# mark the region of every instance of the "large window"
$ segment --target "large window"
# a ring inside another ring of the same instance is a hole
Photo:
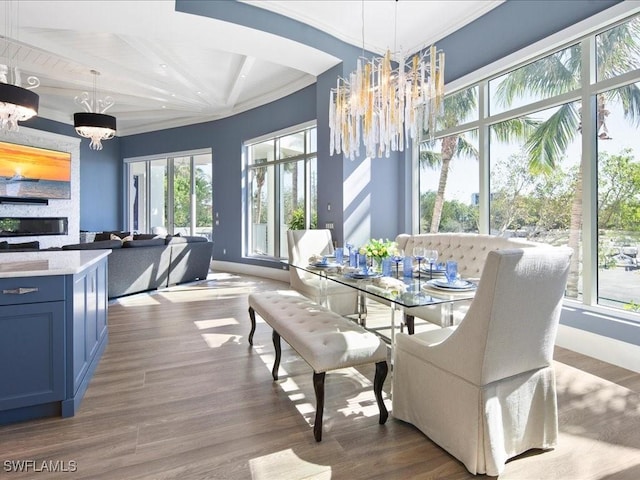
[[[212,153],[195,153],[156,158],[127,159],[128,193],[128,224],[131,231],[141,233],[152,233],[155,227],[163,227],[171,234],[204,236],[212,241]]]
[[[456,192],[469,184],[477,184],[478,231],[503,236],[515,236],[555,245],[569,245],[574,252],[566,295],[590,305],[599,304],[636,312],[640,311],[640,131],[640,19],[638,15],[542,55],[536,59],[452,93],[445,101],[444,117],[430,140],[419,146],[420,204],[421,231],[470,230],[467,226],[440,213],[454,206]],[[456,179],[454,166],[461,161],[460,155],[466,160],[463,173]],[[435,201],[430,201],[425,196],[439,189]],[[436,169],[443,164],[450,170],[444,174]],[[445,219],[435,223],[439,214]],[[441,179],[436,188],[435,178]]]
[[[317,222],[316,197],[317,187],[316,150],[316,126],[296,130],[284,134],[245,143],[245,156],[247,163],[247,229],[246,250],[249,256],[284,258],[288,257],[286,235],[288,229],[315,228]]]

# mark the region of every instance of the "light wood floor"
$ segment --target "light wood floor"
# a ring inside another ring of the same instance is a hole
[[[0,427],[0,479],[49,478],[120,479],[382,479],[473,478],[460,463],[410,425],[390,417],[385,426],[377,425],[377,410],[371,387],[373,368],[341,370],[327,374],[323,441],[317,444],[312,436],[314,398],[311,369],[284,344],[280,381],[273,383],[270,374],[273,357],[270,328],[259,322],[253,348],[248,347],[247,294],[253,290],[287,288],[283,283],[245,276],[218,274],[206,283],[122,299],[109,306],[109,343],[77,416],[68,419],[52,418]],[[556,354],[561,436],[557,449],[546,452],[533,451],[509,462],[502,479],[638,479],[640,473],[640,375],[558,348]],[[5,462],[20,460],[76,462],[76,473],[18,473],[5,471]],[[389,392],[389,378],[384,389]]]

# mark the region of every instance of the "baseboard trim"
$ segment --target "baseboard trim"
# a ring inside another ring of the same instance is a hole
[[[615,365],[640,373],[640,347],[636,345],[624,342],[608,337],[560,324],[558,330],[556,341],[556,345],[597,359]]]

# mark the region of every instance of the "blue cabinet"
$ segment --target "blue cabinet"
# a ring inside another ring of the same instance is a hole
[[[63,300],[54,302],[0,306],[0,411],[50,402],[63,400],[65,395],[64,320],[65,306]]]
[[[67,397],[62,406],[62,416],[69,416],[74,415],[77,409],[105,347],[107,342],[107,264],[106,260],[80,274],[73,276],[69,289],[71,293],[73,314],[70,319],[71,327],[67,331],[67,370],[68,374],[67,383]]]
[[[75,274],[13,278],[0,278],[0,425],[44,416],[71,416],[75,414],[106,345],[107,338],[107,262],[104,258]]]

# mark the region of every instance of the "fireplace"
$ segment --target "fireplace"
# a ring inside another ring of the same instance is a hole
[[[0,237],[40,236],[45,235],[68,235],[68,217],[0,217]]]

